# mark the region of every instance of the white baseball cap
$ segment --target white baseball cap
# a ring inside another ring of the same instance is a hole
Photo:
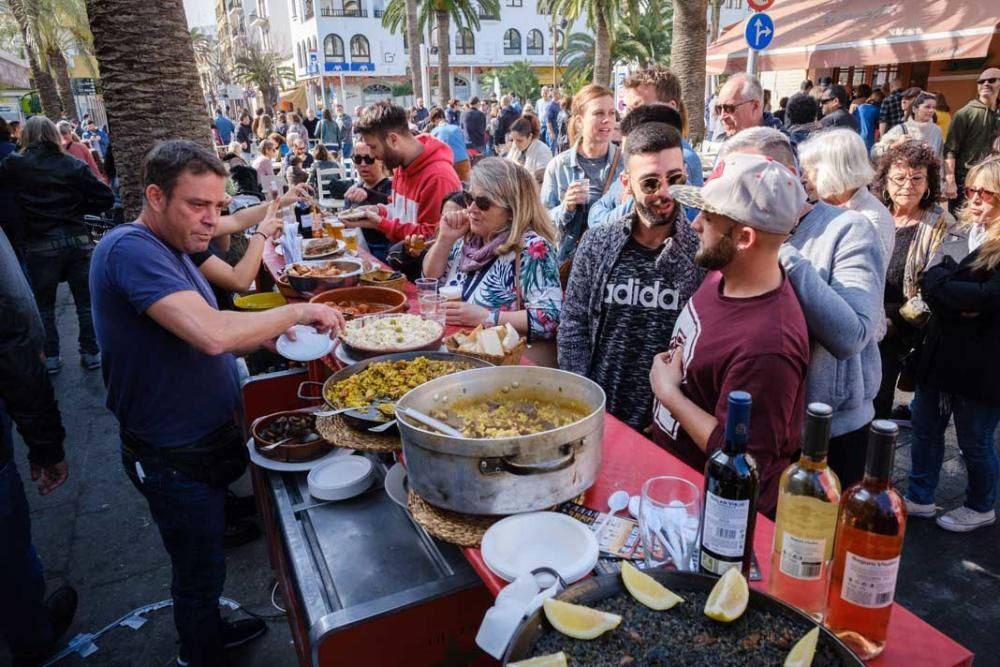
[[[768,157],[735,153],[720,159],[708,181],[702,187],[679,185],[670,187],[671,196],[685,206],[728,217],[761,231],[779,234],[788,234],[793,230],[807,201],[807,195],[796,174],[784,165]]]

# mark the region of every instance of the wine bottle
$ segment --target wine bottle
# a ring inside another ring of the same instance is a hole
[[[879,655],[884,648],[897,579],[906,523],[905,503],[890,483],[898,428],[895,423],[885,420],[876,420],[871,423],[864,479],[844,492],[840,508],[825,623],[864,660],[869,660]]]
[[[830,563],[832,559],[841,491],[838,476],[826,465],[833,409],[824,403],[813,403],[808,406],[800,460],[785,469],[779,480],[775,530],[768,587],[771,594],[797,607],[820,622],[826,606]]]
[[[713,453],[706,464],[701,543],[699,550],[699,571],[720,575],[730,568],[739,567],[745,577],[749,578],[753,549],[753,540],[759,484],[759,475],[756,463],[747,450],[752,399],[748,392],[732,391],[728,398],[725,438],[722,448]]]

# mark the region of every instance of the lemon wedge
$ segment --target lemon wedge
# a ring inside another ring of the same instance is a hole
[[[704,610],[705,615],[715,620],[723,622],[731,622],[739,618],[747,608],[749,600],[749,590],[747,582],[738,568],[731,568],[724,573],[716,583],[709,595]]]
[[[642,572],[627,561],[622,561],[621,576],[625,587],[632,596],[642,604],[654,610],[660,611],[669,609],[682,602],[682,598],[674,593],[647,574]]]
[[[621,616],[549,598],[543,601],[543,606],[546,617],[556,630],[563,634],[576,639],[594,639],[609,630],[616,628],[622,620]]]
[[[812,663],[817,646],[820,632],[819,626],[816,626],[802,637],[793,647],[784,662],[784,667],[809,667]]]
[[[508,667],[567,667],[568,663],[564,653],[560,651],[558,653],[546,655],[515,662],[508,663]]]

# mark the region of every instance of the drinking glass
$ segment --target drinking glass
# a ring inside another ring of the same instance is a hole
[[[670,562],[680,571],[693,571],[692,560],[697,548],[701,501],[701,490],[686,479],[668,476],[650,478],[642,485],[639,512],[639,528],[647,567],[660,567]]]
[[[422,312],[423,307],[421,303],[423,295],[438,295],[439,280],[435,278],[418,278],[415,282],[417,293],[418,307],[420,307]]]
[[[352,255],[358,255],[359,238],[360,230],[356,228],[342,229],[342,235],[345,242],[347,252]]]
[[[438,314],[444,315],[444,309],[441,305],[446,301],[445,297],[435,293],[424,293],[419,296],[419,304],[420,314],[431,319],[435,319]]]

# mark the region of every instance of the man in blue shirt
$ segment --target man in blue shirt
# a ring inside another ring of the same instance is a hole
[[[436,106],[431,108],[428,119],[431,136],[447,144],[451,149],[453,156],[453,163],[460,180],[465,183],[469,182],[471,167],[470,159],[466,144],[466,137],[461,128],[447,121],[445,111]]]
[[[234,123],[228,118],[224,114],[221,108],[217,108],[214,120],[216,128],[218,131],[223,144],[228,145],[232,139],[235,128]]]
[[[872,92],[871,87],[866,84],[859,84],[856,89],[851,112],[857,123],[859,133],[865,142],[867,150],[870,152],[875,142],[875,133],[878,127],[879,113],[879,107],[869,102]]]
[[[85,130],[82,137],[83,141],[88,143],[91,147],[97,150],[102,159],[106,158],[108,148],[110,143],[108,135],[104,130],[97,127],[94,119],[89,119]]]
[[[558,153],[557,147],[559,130],[558,131],[559,119],[559,115],[561,108],[561,99],[557,91],[549,102],[547,106],[545,115],[540,117],[547,133],[548,145],[554,156]]]
[[[176,140],[160,143],[147,155],[141,169],[145,201],[139,219],[108,232],[96,249],[91,266],[90,281],[95,326],[104,357],[103,369],[108,406],[120,423],[123,466],[132,483],[144,496],[171,560],[174,619],[180,639],[178,665],[209,666],[225,664],[224,647],[239,645],[263,634],[266,628],[259,619],[223,622],[217,608],[226,574],[223,544],[226,486],[242,475],[248,459],[239,414],[241,399],[234,354],[253,351],[299,323],[334,335],[344,323],[339,311],[317,304],[295,304],[260,313],[220,311],[208,283],[188,256],[205,250],[219,228],[220,210],[226,203],[225,168],[216,155],[192,141]]]
[[[673,110],[676,114],[665,114],[662,110],[651,109],[647,112],[653,115],[647,119],[674,125],[681,133],[686,122],[679,79],[666,66],[654,66],[649,68],[631,73],[624,82],[624,98],[628,115],[641,106],[655,107],[659,103]],[[632,211],[633,203],[630,197],[622,201],[623,191],[621,186],[616,180],[602,198],[592,205],[588,217],[588,227],[624,216]],[[687,141],[682,139],[681,144],[688,184],[701,186],[704,182],[700,158]],[[632,129],[643,119],[635,119],[627,124],[627,115],[622,124],[622,134],[627,134],[626,129]],[[689,220],[693,220],[698,211],[684,210]],[[670,119],[661,116],[670,115]]]

